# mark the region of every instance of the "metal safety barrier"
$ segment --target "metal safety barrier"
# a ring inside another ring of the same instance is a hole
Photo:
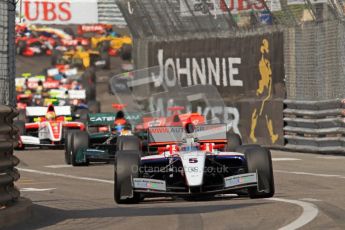
[[[18,144],[17,137],[18,129],[14,127],[13,122],[13,118],[18,115],[16,110],[8,106],[0,105],[0,206],[8,204],[15,201],[19,198],[20,194],[19,190],[15,187],[14,182],[18,180],[20,176],[18,170],[14,167],[19,164],[19,159],[13,155],[13,148]]]
[[[284,131],[285,145],[286,149],[297,151],[305,151],[325,153],[345,153],[345,100],[339,99],[333,99],[335,100],[312,101],[304,101],[284,100],[285,107],[284,112]]]

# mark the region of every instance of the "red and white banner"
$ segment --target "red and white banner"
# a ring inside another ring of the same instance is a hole
[[[265,10],[265,6],[264,1],[266,1],[266,4],[271,10],[274,9],[273,11],[281,10],[280,4],[279,0],[187,0],[183,1],[180,1],[180,8],[181,16],[202,16],[204,15],[209,16],[209,14],[213,15],[217,15],[227,13],[229,11],[233,14],[237,14],[241,12],[248,12],[253,10],[256,11],[261,11]]]
[[[20,14],[22,19],[21,21],[32,24],[88,24],[98,23],[98,15],[97,0],[23,0],[17,9],[18,14]]]

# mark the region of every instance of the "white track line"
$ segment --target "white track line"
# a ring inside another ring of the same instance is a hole
[[[104,183],[113,184],[115,183],[111,180],[97,179],[98,178],[82,177],[74,176],[65,174],[57,173],[48,172],[36,170],[23,168],[18,168],[18,170],[25,172],[34,173],[42,175],[52,176],[59,177],[74,179],[80,180],[91,181]]]
[[[272,161],[297,161],[302,159],[294,158],[272,158]]]
[[[279,229],[282,230],[291,230],[299,228],[307,224],[313,220],[318,214],[318,210],[316,206],[310,203],[296,200],[292,200],[277,198],[270,198],[266,200],[268,200],[280,202],[284,202],[294,204],[299,206],[303,208],[303,211],[301,215],[296,220],[289,224]],[[103,183],[113,184],[115,183],[111,180],[107,180],[85,177],[81,177],[64,174],[58,173],[54,173],[36,170],[24,168],[18,168],[20,171],[32,173],[49,176],[61,177],[65,178],[81,180],[98,182]]]
[[[315,158],[321,159],[336,160],[341,159],[345,159],[345,157],[343,156],[320,156]]]
[[[20,191],[23,192],[40,192],[49,191],[56,190],[56,188],[47,188],[43,189],[35,188],[21,188]]]
[[[61,168],[69,168],[73,166],[64,164],[62,165],[49,165],[43,167],[58,169]]]
[[[305,225],[309,223],[317,217],[318,213],[318,209],[314,204],[306,202],[296,200],[292,200],[279,198],[270,198],[266,200],[269,200],[294,204],[299,206],[302,207],[303,211],[301,215],[295,220],[291,223],[287,225],[280,228],[279,230],[294,230],[300,228]]]
[[[274,170],[274,172],[289,174],[301,175],[314,176],[319,177],[334,178],[345,179],[345,176],[332,174],[319,174],[315,173],[301,172],[294,172],[282,170]]]

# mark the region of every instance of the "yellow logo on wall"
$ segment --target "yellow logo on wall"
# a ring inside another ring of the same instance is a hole
[[[273,123],[268,114],[263,114],[264,109],[265,107],[265,103],[271,98],[272,94],[272,71],[270,65],[270,60],[266,57],[269,53],[269,43],[267,39],[263,39],[260,49],[261,54],[261,58],[258,65],[261,79],[259,81],[259,86],[256,92],[256,96],[261,96],[267,93],[267,96],[263,100],[261,104],[260,108],[255,108],[252,114],[251,121],[250,139],[256,144],[257,140],[255,132],[257,125],[258,119],[264,115],[266,120],[266,126],[268,130],[271,140],[273,145],[279,138],[278,134],[274,134]]]

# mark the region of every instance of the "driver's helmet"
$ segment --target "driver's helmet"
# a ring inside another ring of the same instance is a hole
[[[115,118],[114,125],[114,126],[112,130],[119,133],[123,131],[127,122],[126,121],[124,118],[117,118],[116,120]]]
[[[79,88],[79,84],[78,81],[73,81],[71,84],[71,89],[73,90],[77,90]]]
[[[55,120],[56,116],[55,112],[47,112],[46,115],[46,120],[49,121]]]
[[[79,40],[78,43],[76,47],[76,51],[81,52],[83,52],[85,50],[84,47],[83,47],[81,42]]]

